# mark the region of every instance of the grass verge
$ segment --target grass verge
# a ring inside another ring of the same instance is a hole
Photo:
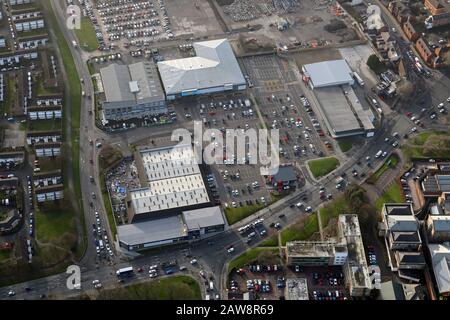
[[[390,168],[394,168],[398,165],[399,158],[397,154],[392,154],[376,172],[370,176],[367,180],[368,183],[375,184],[382,175]]]
[[[337,142],[342,152],[344,152],[344,153],[348,151],[352,148],[353,144],[351,141],[347,140],[342,140]]]
[[[338,159],[333,157],[328,157],[319,159],[315,160],[308,161],[308,165],[314,177],[315,178],[319,178],[326,175],[337,168],[340,164]]]
[[[240,268],[248,264],[257,260],[263,253],[273,257],[277,255],[279,251],[278,248],[266,248],[256,247],[258,248],[253,248],[248,250],[241,255],[229,262],[228,269],[229,271]]]
[[[225,214],[229,225],[231,225],[243,219],[264,208],[264,204],[254,204],[252,205],[234,208],[226,208],[225,210]]]
[[[273,235],[267,239],[261,242],[259,246],[262,247],[275,247],[279,245],[278,236],[278,234],[275,234]]]
[[[192,278],[188,276],[176,276],[144,283],[135,284],[119,288],[102,290],[97,297],[97,300],[201,300],[201,293],[199,284]]]
[[[303,240],[308,240],[314,233],[319,231],[319,227],[318,222],[317,213],[313,213],[304,220],[304,221],[297,223],[285,229],[281,233],[281,240],[283,247],[288,241]]]
[[[400,203],[405,201],[404,196],[399,184],[395,182],[385,191],[381,197],[377,200],[375,205],[377,210],[381,210],[383,206],[384,203]]]
[[[81,48],[86,51],[91,52],[95,51],[98,47],[98,42],[97,40],[95,31],[93,26],[89,18],[85,17],[81,17],[81,28],[75,30],[75,33]]]
[[[68,83],[66,83],[65,89],[69,91],[69,95],[71,106],[71,110],[70,114],[65,113],[65,117],[70,117],[71,143],[71,159],[73,178],[73,189],[75,194],[75,198],[78,202],[78,207],[80,219],[85,235],[83,240],[81,241],[82,249],[78,250],[80,252],[84,252],[86,245],[86,228],[84,220],[84,214],[83,210],[81,189],[79,167],[80,169],[80,159],[79,152],[80,148],[79,141],[80,117],[81,111],[81,89],[80,78],[77,72],[75,64],[69,47],[59,26],[52,8],[50,0],[40,1],[48,13],[47,15],[53,31],[56,37],[56,42],[58,46],[67,77]],[[65,135],[66,137],[66,126],[63,126]]]

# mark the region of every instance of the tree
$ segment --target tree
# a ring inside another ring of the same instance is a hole
[[[404,79],[406,80],[402,80],[397,87],[397,93],[403,100],[408,101],[412,96],[414,92],[414,86],[411,82],[411,81]]]
[[[367,61],[367,64],[371,70],[372,70],[377,74],[379,74],[386,71],[387,69],[387,68],[379,59],[375,54],[371,54],[373,55],[370,55]]]

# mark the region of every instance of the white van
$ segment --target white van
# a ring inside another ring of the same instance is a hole
[[[382,154],[382,150],[380,150],[376,153],[375,158],[379,158]]]

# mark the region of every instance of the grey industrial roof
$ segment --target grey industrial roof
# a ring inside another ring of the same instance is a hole
[[[168,95],[180,93],[184,91],[222,86],[228,84],[245,84],[246,82],[230,45],[227,39],[214,40],[201,42],[197,42],[193,44],[196,53],[195,57],[171,60],[158,62],[158,66],[166,94]]]
[[[130,92],[129,87],[129,83],[131,79],[127,65],[112,64],[104,68],[100,69],[100,73],[102,78],[102,81],[107,102],[117,102],[134,100],[134,95]]]
[[[297,176],[292,166],[280,166],[277,173],[273,176],[274,181],[284,181],[282,182],[288,181],[292,181],[297,179]]]
[[[119,225],[117,229],[120,241],[129,245],[136,245],[160,241],[175,239],[186,236],[187,234],[180,216],[178,215],[169,217],[131,224]]]
[[[326,86],[332,86],[344,84],[353,84],[354,82],[352,75],[351,76],[352,72],[345,60],[342,59],[338,60],[333,60],[303,65],[303,69],[312,82],[315,88]]]
[[[184,221],[189,231],[190,230],[194,230],[202,228],[214,226],[221,225],[225,224],[223,216],[221,211],[220,206],[211,207],[205,208],[186,211],[183,211],[182,216],[183,214]]]
[[[112,64],[100,70],[103,86],[106,97],[106,106],[129,106],[138,103],[144,103],[165,100],[165,96],[158,75],[155,65],[147,61],[127,65]]]
[[[338,136],[343,133],[347,132],[360,133],[364,132],[364,128],[359,122],[349,103],[349,101],[344,93],[342,88],[338,86],[334,86],[330,87],[326,87],[315,89],[315,93],[320,105],[323,114],[323,118],[332,134]]]
[[[149,61],[145,61],[129,65],[129,69],[132,81],[137,82],[139,90],[136,94],[136,100],[144,102],[150,102],[164,100],[165,97],[155,64]]]
[[[431,176],[427,176],[422,182],[422,188],[425,193],[429,192],[434,193],[446,192],[450,192],[450,175],[444,174],[438,174]]]

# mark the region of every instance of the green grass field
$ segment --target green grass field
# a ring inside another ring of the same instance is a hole
[[[384,203],[399,203],[404,202],[404,196],[399,184],[397,183],[393,183],[386,191],[376,202],[376,206],[377,210],[381,210],[383,206]]]
[[[278,238],[278,234],[275,234],[273,235],[267,239],[261,242],[259,246],[262,247],[275,247],[279,245]]]
[[[76,228],[75,224],[74,215],[70,210],[67,210],[64,206],[58,207],[56,206],[52,208],[46,208],[44,212],[44,210],[35,210],[35,217],[36,221],[35,225],[36,229],[35,229],[37,240],[44,242],[57,242],[62,237],[67,234],[71,234],[76,236]]]
[[[90,52],[95,51],[98,47],[98,43],[95,32],[94,28],[89,18],[85,17],[82,17],[81,22],[81,29],[76,29],[75,32],[79,43],[81,48],[86,51]]]
[[[342,152],[346,152],[350,150],[352,148],[353,144],[351,141],[347,140],[341,140],[337,142]]]
[[[320,217],[322,225],[324,229],[329,223],[331,219],[336,218],[341,214],[351,213],[350,212],[350,207],[348,202],[347,201],[345,196],[340,196],[324,207],[320,209]]]
[[[449,156],[448,146],[443,148],[436,147],[435,150],[426,153],[424,149],[427,143],[430,138],[435,138],[439,136],[450,136],[450,132],[440,131],[429,131],[427,132],[423,132],[419,134],[413,139],[410,142],[411,145],[406,144],[402,145],[402,150],[404,154],[410,158],[438,158],[442,157],[447,159]]]
[[[295,224],[285,229],[281,233],[281,244],[284,245],[289,241],[300,240],[308,240],[314,233],[319,231],[319,227],[318,222],[317,213],[313,213],[302,223]]]
[[[55,119],[51,120],[38,120],[28,121],[28,127],[29,131],[46,131],[61,130],[62,126],[61,120],[59,119]]]
[[[233,208],[226,208],[225,210],[225,214],[229,225],[231,225],[247,217],[260,210],[265,206],[261,204],[252,204],[254,205],[249,205],[241,207]]]
[[[199,283],[189,276],[175,276],[171,277],[152,281],[114,289],[103,289],[97,297],[97,300],[201,300],[201,293]]]
[[[66,41],[57,21],[55,14],[52,9],[50,0],[40,1],[42,6],[44,6],[47,12],[47,17],[56,37],[56,41],[62,58],[65,71],[69,82],[65,84],[67,90],[69,91],[71,106],[71,114],[65,113],[65,117],[70,117],[71,121],[71,128],[62,127],[64,131],[70,128],[71,132],[71,149],[72,157],[71,161],[73,174],[73,188],[75,193],[74,197],[78,200],[78,206],[79,214],[84,231],[86,233],[84,218],[79,171],[80,163],[79,149],[80,149],[79,135],[80,125],[81,101],[81,89],[80,78],[77,72],[76,68],[69,46]],[[80,253],[84,252],[86,244],[86,236],[85,236],[78,251]]]
[[[308,161],[308,165],[311,171],[311,172],[315,178],[319,178],[326,175],[337,168],[340,165],[339,160],[333,157],[326,157],[328,158],[323,158],[315,160]]]

